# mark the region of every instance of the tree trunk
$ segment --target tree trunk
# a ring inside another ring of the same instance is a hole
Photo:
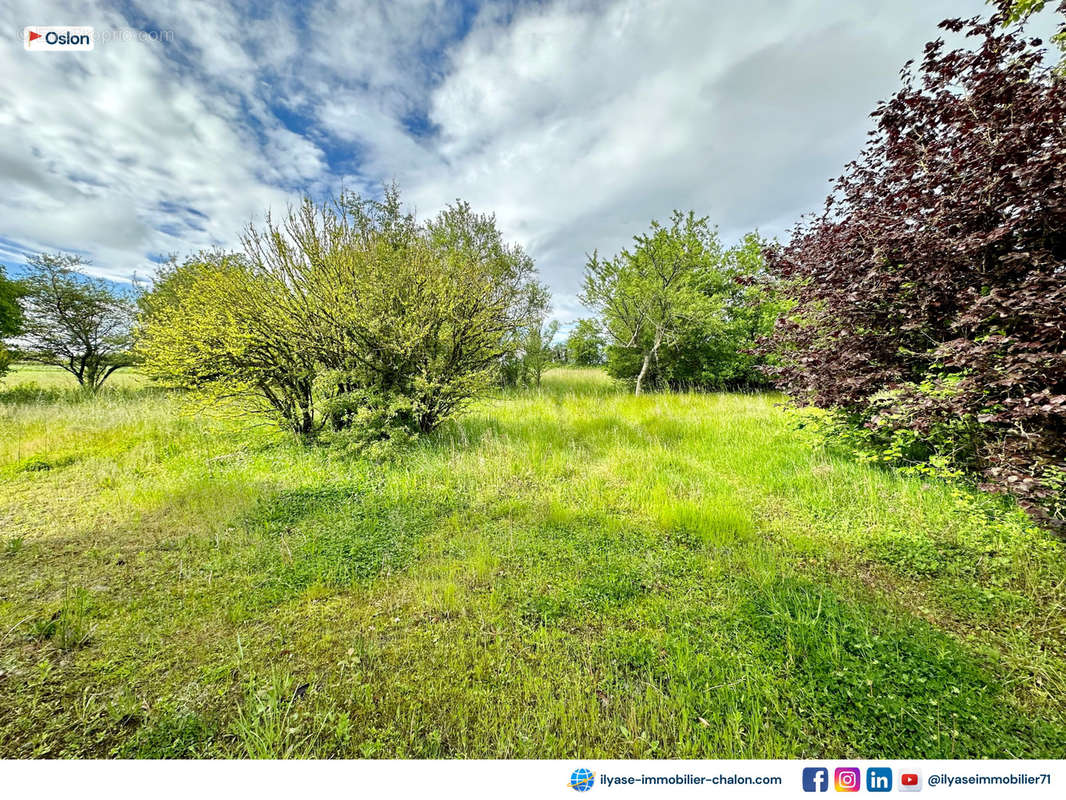
[[[651,356],[651,351],[648,351],[644,357],[642,367],[636,379],[635,395],[639,396],[642,392],[642,382],[646,374]]]
[[[657,360],[657,352],[660,346],[662,339],[662,332],[657,330],[652,349],[645,354],[640,372],[637,377],[635,390],[635,394],[639,396],[642,392],[642,384],[648,369],[649,363],[654,356]]]

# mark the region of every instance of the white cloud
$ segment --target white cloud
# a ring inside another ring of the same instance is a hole
[[[750,0],[744,3],[691,0],[603,0],[489,4],[471,21],[460,4],[438,0],[322,1],[305,8],[279,2],[244,8],[203,0],[179,0],[163,5],[142,2],[134,14],[75,0],[40,2],[0,0],[0,21],[8,32],[39,21],[122,28],[136,22],[174,31],[173,43],[101,42],[91,54],[30,54],[14,36],[0,44],[0,172],[6,180],[0,211],[0,260],[41,248],[82,250],[92,255],[100,272],[117,276],[145,270],[147,255],[234,243],[243,224],[305,191],[320,195],[344,185],[361,191],[395,178],[423,215],[459,197],[496,214],[506,234],[531,251],[555,291],[557,315],[567,320],[582,313],[575,299],[586,251],[613,251],[675,206],[710,215],[730,238],[754,227],[781,235],[801,213],[819,207],[831,179],[860,147],[874,103],[895,89],[900,64],[919,53],[941,17],[984,13],[980,0],[906,0],[876,5],[828,0]]]
[[[317,147],[271,120],[261,133],[266,144],[260,144],[254,131],[214,88],[176,69],[157,42],[101,42],[89,53],[26,53],[18,39],[0,45],[0,72],[6,77],[0,89],[0,164],[5,164],[8,190],[0,198],[1,235],[22,244],[26,251],[62,249],[88,252],[99,275],[125,276],[150,269],[149,255],[191,251],[221,243],[233,243],[240,228],[270,207],[283,207],[289,196],[280,186],[309,184],[326,169]],[[53,10],[49,17],[76,21],[104,30],[128,27],[127,21],[115,12],[102,12],[87,5],[72,4]],[[0,16],[5,22],[24,23],[41,17],[29,4],[4,3]],[[237,56],[210,62],[222,72],[243,63],[254,80],[254,64]],[[251,81],[243,79],[224,85],[243,87]]]
[[[425,206],[456,194],[497,212],[505,228],[528,245],[553,283],[561,317],[575,313],[585,251],[615,251],[654,217],[663,218],[676,206],[708,214],[732,237],[756,226],[776,234],[825,197],[826,183],[860,146],[873,104],[895,86],[898,67],[935,33],[935,22],[951,13],[946,4],[896,3],[890,19],[865,17],[850,4],[799,2],[712,3],[692,2],[620,2],[596,6],[562,3],[532,9],[505,24],[489,23],[477,27],[452,55],[450,72],[432,96],[432,118],[440,127],[439,148],[448,165],[414,183],[415,194]]]

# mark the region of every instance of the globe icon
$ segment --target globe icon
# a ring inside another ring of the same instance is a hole
[[[578,768],[572,773],[571,778],[570,787],[576,791],[583,792],[587,791],[593,787],[595,780],[595,774],[584,768]]]

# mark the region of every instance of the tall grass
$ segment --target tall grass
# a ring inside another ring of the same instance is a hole
[[[839,459],[793,429],[774,395],[681,394],[634,397],[597,370],[553,370],[540,391],[499,394],[389,461],[366,461],[238,420],[199,415],[176,395],[111,393],[89,401],[0,404],[0,546],[0,587],[0,753],[4,755],[525,757],[1028,756],[1061,754],[1066,743],[1063,547],[1004,502]],[[85,641],[67,648],[35,629],[76,599]]]

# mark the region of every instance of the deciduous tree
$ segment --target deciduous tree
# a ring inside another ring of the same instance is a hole
[[[641,394],[650,367],[663,345],[673,343],[679,335],[686,319],[698,314],[703,299],[697,288],[699,274],[708,262],[718,255],[720,248],[716,234],[705,218],[697,218],[693,212],[674,211],[668,227],[653,220],[649,233],[635,235],[633,249],[624,249],[612,258],[603,260],[595,251],[587,260],[582,301],[601,315],[612,344],[624,350],[639,354],[640,367],[635,379],[635,394]]]
[[[605,358],[604,349],[606,344],[600,326],[595,319],[579,319],[570,333],[566,343],[567,360],[571,365],[584,367],[598,366],[604,363]]]
[[[749,234],[740,245],[724,250],[706,220],[675,212],[670,228],[653,225],[652,234],[636,237],[637,247],[605,262],[594,255],[589,259],[583,300],[602,315],[608,336],[607,367],[612,376],[635,380],[638,391],[649,382],[665,387],[714,389],[758,386],[768,382],[759,368],[764,359],[754,351],[758,337],[771,329],[778,308],[771,288],[767,282],[761,241],[756,234]]]
[[[27,275],[20,281],[24,321],[21,336],[27,358],[59,366],[71,373],[82,387],[93,392],[98,391],[114,372],[133,363],[130,333],[134,304],[131,298],[106,281],[88,276],[81,269],[88,264],[77,255],[58,253],[33,255],[27,262]]]

